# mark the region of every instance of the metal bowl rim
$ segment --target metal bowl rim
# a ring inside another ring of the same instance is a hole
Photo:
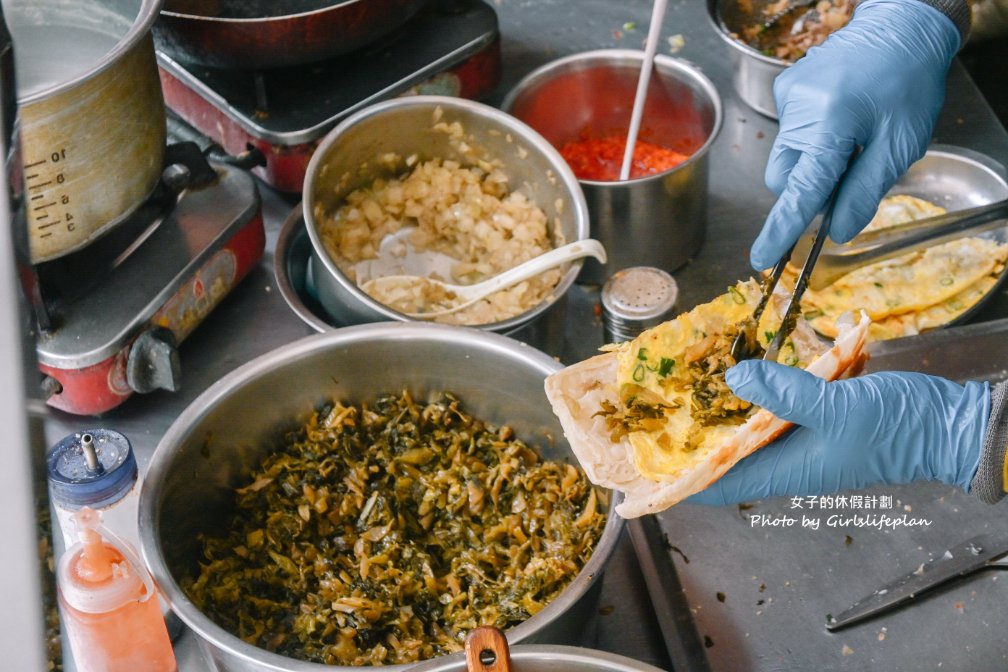
[[[658,53],[655,57],[655,65],[685,75],[699,85],[710,101],[714,109],[714,121],[705,141],[687,160],[665,171],[652,175],[620,181],[578,179],[580,183],[596,187],[622,186],[660,180],[701,160],[718,136],[723,124],[723,105],[721,97],[711,80],[696,66],[684,59]],[[604,64],[611,61],[626,60],[639,62],[643,60],[643,52],[629,49],[598,49],[573,54],[551,61],[530,72],[509,90],[502,102],[501,109],[510,113],[517,98],[528,89],[567,66],[593,61]]]
[[[278,235],[273,258],[274,274],[278,288],[285,301],[297,316],[315,331],[321,333],[326,333],[338,327],[325,322],[304,304],[295,287],[290,271],[290,256],[292,247],[299,235],[307,235],[305,222],[302,213],[300,202],[285,220]],[[310,259],[310,255],[306,259],[306,266]]]
[[[325,670],[357,670],[355,666],[331,666],[304,661],[270,652],[247,643],[218,625],[191,602],[176,582],[164,559],[160,534],[155,534],[155,522],[159,516],[160,502],[156,499],[168,474],[173,452],[170,447],[180,444],[220,402],[259,378],[302,359],[333,348],[378,340],[411,341],[430,339],[452,344],[464,343],[511,357],[547,376],[564,368],[560,362],[533,347],[503,335],[467,327],[413,322],[379,322],[346,327],[308,336],[263,354],[222,377],[191,402],[174,421],[160,440],[150,460],[140,492],[138,508],[141,554],[156,583],[177,615],[207,645],[260,666],[268,666],[281,672],[321,672]],[[606,525],[589,559],[564,590],[541,611],[507,631],[510,638],[519,641],[549,624],[569,606],[581,598],[599,577],[616,547],[625,521],[614,510],[623,497],[616,491],[610,491]],[[382,666],[391,672],[401,672],[419,663]]]
[[[413,107],[437,107],[459,109],[489,118],[517,135],[544,154],[564,186],[572,209],[577,240],[583,240],[590,236],[587,202],[575,176],[558,151],[535,130],[517,118],[489,105],[466,99],[445,96],[419,95],[388,100],[368,106],[347,117],[327,133],[313,153],[306,170],[302,198],[303,214],[313,250],[313,254],[336,282],[362,305],[387,320],[414,323],[423,322],[408,317],[370,297],[344,275],[329,256],[316,230],[313,186],[323,163],[324,156],[344,132],[359,122],[391,110]],[[522,313],[502,321],[477,325],[464,325],[487,331],[507,332],[530,322],[557,302],[573,284],[584,263],[584,258],[571,262],[567,272],[547,296],[537,305]]]
[[[161,9],[161,14],[170,17],[188,20],[205,21],[211,23],[223,23],[255,26],[272,22],[278,22],[305,17],[326,12],[340,8],[347,5],[362,4],[367,0],[342,0],[326,6],[306,11],[263,17],[222,17],[167,10]]]

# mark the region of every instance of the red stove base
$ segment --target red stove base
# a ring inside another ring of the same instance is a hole
[[[97,415],[112,410],[137,392],[177,388],[180,368],[176,348],[260,261],[266,244],[259,197],[252,177],[234,168],[221,168],[217,184],[187,193],[147,239],[92,292],[60,308],[61,319],[54,331],[40,336],[37,349],[40,371],[58,383],[47,385],[60,390],[48,398],[47,404],[76,415]],[[158,354],[152,359],[145,347]]]
[[[239,155],[254,147],[265,157],[265,165],[252,169],[257,176],[281,192],[301,193],[308,161],[322,137],[344,117],[370,103],[398,95],[433,94],[479,99],[489,94],[501,79],[500,42],[494,10],[479,0],[463,0],[455,13],[444,15],[425,14],[413,20],[385,44],[377,46],[370,52],[311,66],[295,72],[282,71],[263,74],[257,86],[265,90],[276,90],[268,104],[268,112],[262,112],[253,99],[254,74],[206,70],[180,64],[158,53],[162,86],[167,106],[190,125],[220,145],[228,154]]]
[[[213,256],[190,281],[184,284],[144,328],[158,326],[171,330],[178,344],[198,325],[191,317],[171,310],[175,305],[201,305],[199,318],[205,317],[220,301],[261,259],[265,243],[263,220],[260,213],[251,221],[226,245]],[[63,391],[50,397],[47,404],[76,415],[97,415],[110,411],[128,399],[134,392],[127,382],[126,366],[134,338],[116,354],[95,365],[80,369],[59,369],[42,364],[38,367],[45,374],[59,381]],[[209,280],[227,283],[225,290],[214,295],[208,291]],[[223,277],[214,271],[223,266],[232,266],[235,271],[233,278]],[[229,261],[222,264],[220,260],[228,257]]]

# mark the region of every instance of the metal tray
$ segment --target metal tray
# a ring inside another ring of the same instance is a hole
[[[1004,166],[983,154],[960,147],[936,144],[931,146],[922,159],[912,165],[886,195],[908,195],[923,199],[940,206],[951,212],[995,202],[1008,197],[1008,174]],[[938,326],[945,327],[969,322],[997,293],[1008,276],[1007,264],[990,290],[966,311]],[[1004,227],[990,231],[966,236],[989,239],[1001,243],[1008,243],[1008,220]]]

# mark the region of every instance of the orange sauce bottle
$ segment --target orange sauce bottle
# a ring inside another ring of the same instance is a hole
[[[61,555],[57,571],[57,581],[62,622],[67,634],[76,668],[80,672],[176,672],[177,666],[152,579],[133,548],[100,525],[100,513],[86,507],[74,514],[80,541]]]

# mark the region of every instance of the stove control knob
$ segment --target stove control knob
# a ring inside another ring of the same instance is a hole
[[[162,327],[152,327],[140,335],[134,342],[128,355],[126,369],[128,385],[138,393],[147,393],[159,389],[163,389],[174,392],[179,390],[181,376],[179,356],[176,347],[175,338],[171,331]]]

